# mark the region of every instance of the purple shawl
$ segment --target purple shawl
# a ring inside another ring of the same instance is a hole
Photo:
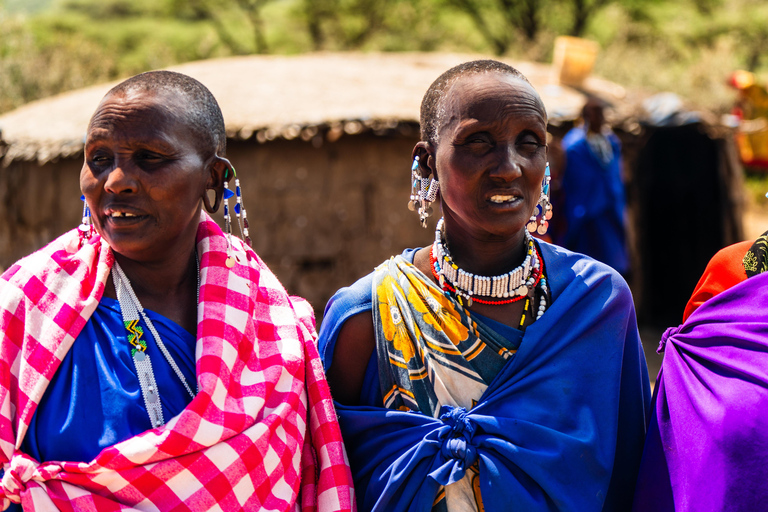
[[[667,329],[659,346],[665,353],[652,404],[652,413],[635,496],[634,511],[765,511],[768,496],[768,274],[763,272],[704,302],[680,327]]]

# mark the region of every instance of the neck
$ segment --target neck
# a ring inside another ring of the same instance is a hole
[[[197,288],[197,265],[194,245],[187,250],[178,252],[166,259],[156,262],[138,262],[127,258],[115,252],[115,258],[129,280],[137,296],[141,300],[156,297],[169,297],[187,293],[190,288]]]
[[[527,240],[524,227],[511,236],[476,236],[463,229],[458,223],[450,222],[447,216],[444,221],[445,229],[445,238],[454,261],[462,270],[481,276],[491,276],[503,274],[522,264],[525,258],[527,249]]]

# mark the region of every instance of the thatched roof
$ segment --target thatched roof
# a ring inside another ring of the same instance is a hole
[[[458,63],[482,57],[477,55],[432,53],[366,54],[323,53],[295,56],[249,56],[194,62],[169,68],[197,78],[208,87],[220,103],[230,138],[247,139],[253,137],[261,143],[278,137],[310,140],[320,136],[332,141],[345,134],[351,135],[368,130],[383,132],[400,130],[412,133],[418,120],[420,101],[429,84],[444,71]],[[88,121],[103,96],[117,81],[66,93],[34,102],[0,116],[0,147],[6,165],[15,160],[37,160],[41,162],[80,154]],[[583,92],[555,84],[551,66],[526,62],[509,62],[527,76],[542,96],[552,122],[574,119],[585,101]],[[621,104],[626,93],[619,85],[592,77],[586,81],[585,88],[599,94],[614,104]]]

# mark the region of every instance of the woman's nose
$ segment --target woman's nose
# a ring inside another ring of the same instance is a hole
[[[135,193],[138,188],[138,182],[135,175],[136,168],[129,162],[124,160],[122,161],[118,160],[113,168],[108,173],[104,186],[106,191],[114,194]]]
[[[499,148],[498,162],[495,168],[492,172],[492,175],[511,180],[518,178],[522,175],[522,171],[520,163],[520,156],[518,153],[514,144],[509,144],[507,145],[500,145]]]

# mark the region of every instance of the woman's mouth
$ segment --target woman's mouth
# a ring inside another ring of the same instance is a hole
[[[491,203],[498,204],[502,204],[506,205],[515,203],[522,200],[522,196],[512,195],[504,195],[498,194],[490,197],[489,200]]]
[[[120,209],[110,209],[105,212],[106,220],[114,226],[128,226],[144,220],[148,216],[139,212]]]

